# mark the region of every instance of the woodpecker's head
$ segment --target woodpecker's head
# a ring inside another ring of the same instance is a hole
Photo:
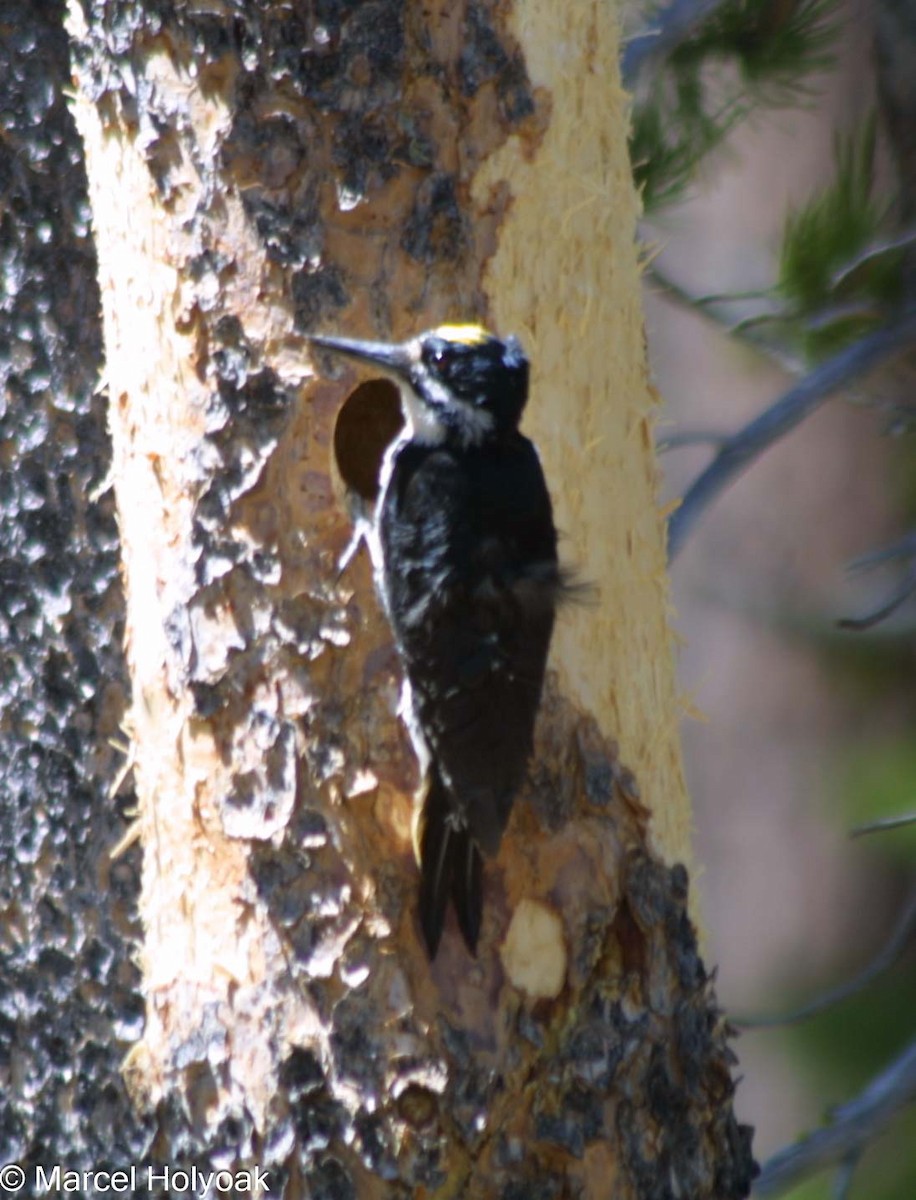
[[[399,386],[410,438],[431,444],[454,439],[468,446],[503,436],[517,428],[527,397],[529,367],[521,345],[514,336],[501,340],[478,325],[443,325],[401,344],[392,344],[313,335],[310,340],[316,345],[370,364],[393,378]]]

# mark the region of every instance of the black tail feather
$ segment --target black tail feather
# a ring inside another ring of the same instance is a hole
[[[459,925],[466,944],[472,955],[476,953],[482,918],[482,858],[479,850],[466,829],[451,835],[454,844],[453,861],[454,865],[451,892]]]
[[[430,793],[426,800],[420,844],[421,880],[419,894],[419,912],[421,925],[430,959],[435,958],[443,928],[447,903],[449,895],[452,866],[449,855],[451,831],[441,812],[433,804],[434,797]]]
[[[453,900],[461,932],[471,953],[475,955],[482,917],[482,862],[479,850],[466,829],[457,825],[448,794],[440,778],[435,773],[430,781],[423,809],[419,848],[420,852],[421,880],[419,898],[419,915],[425,943],[431,960],[435,958],[441,938],[449,897]]]

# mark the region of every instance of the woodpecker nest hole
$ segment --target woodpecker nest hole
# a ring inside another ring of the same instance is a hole
[[[397,435],[403,424],[398,387],[388,379],[378,378],[360,383],[345,400],[337,417],[334,430],[334,456],[341,483],[349,500],[356,500],[369,508],[378,497],[380,471],[385,451]]]

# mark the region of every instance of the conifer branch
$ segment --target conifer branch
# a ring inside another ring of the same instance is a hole
[[[755,1197],[778,1196],[816,1172],[835,1164],[842,1164],[857,1156],[884,1130],[906,1105],[916,1100],[916,1039],[884,1070],[876,1076],[857,1097],[836,1109],[827,1125],[773,1155],[764,1165],[753,1191]]]
[[[767,449],[809,416],[835,392],[905,349],[916,335],[916,307],[906,310],[895,320],[840,351],[815,368],[781,397],[724,443],[709,466],[700,474],[685,494],[681,504],[669,521],[668,547],[669,559],[673,561],[704,511],[735,478],[746,469]]]
[[[829,989],[805,1004],[787,1013],[774,1017],[732,1019],[732,1023],[742,1029],[753,1029],[784,1028],[815,1016],[856,995],[878,979],[894,965],[908,947],[916,934],[916,892],[914,892],[898,916],[890,936],[869,963],[851,978]]]

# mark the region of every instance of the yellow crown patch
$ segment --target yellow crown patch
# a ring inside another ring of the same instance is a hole
[[[475,324],[445,324],[435,330],[436,335],[448,341],[466,345],[475,345],[488,341],[491,335],[483,326]]]

